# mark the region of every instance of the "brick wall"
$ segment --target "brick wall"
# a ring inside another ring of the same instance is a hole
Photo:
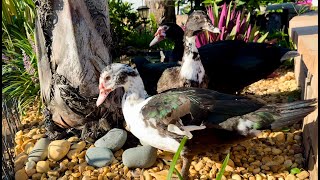
[[[296,79],[302,91],[302,98],[307,99],[314,98],[318,98],[318,13],[317,11],[311,12],[298,16],[294,17],[289,23],[289,34],[293,41],[297,46],[298,51],[301,55],[301,57],[295,58],[295,71]],[[310,173],[310,180],[318,179],[318,112],[316,111],[309,115],[304,119],[303,128],[303,139],[305,150],[306,165]]]

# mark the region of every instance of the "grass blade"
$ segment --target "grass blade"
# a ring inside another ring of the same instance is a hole
[[[174,156],[172,161],[170,165],[170,168],[168,173],[167,180],[171,180],[175,167],[176,164],[178,159],[180,156],[180,154],[187,140],[187,138],[188,137],[184,136],[181,142],[180,143],[180,144],[177,151]],[[181,175],[180,176],[181,178]]]
[[[216,176],[216,180],[221,180],[222,179],[222,175],[223,175],[228,162],[229,160],[230,154],[229,152],[223,162],[222,166],[219,172],[218,173],[217,178]]]

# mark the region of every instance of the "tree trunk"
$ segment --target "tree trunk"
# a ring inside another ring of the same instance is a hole
[[[175,0],[145,0],[146,4],[150,9],[150,13],[153,13],[155,17],[157,24],[160,24],[166,22],[171,22],[176,23],[175,6]]]
[[[45,124],[49,138],[54,139],[58,139],[64,136],[69,132],[79,133],[80,129],[85,137],[89,136],[95,138],[104,133],[110,128],[118,125],[122,126],[123,120],[120,103],[123,90],[119,89],[110,95],[105,107],[97,108],[95,104],[98,93],[98,84],[100,73],[105,66],[111,63],[111,56],[109,52],[111,40],[108,7],[106,0],[38,0],[36,3],[38,16],[36,22],[36,44],[40,85],[42,100],[45,106],[44,114],[45,116]]]

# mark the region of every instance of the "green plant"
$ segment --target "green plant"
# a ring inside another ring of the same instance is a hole
[[[112,52],[113,56],[117,57],[117,56],[121,55],[121,50],[130,45],[128,42],[130,41],[133,36],[135,32],[137,27],[139,27],[142,23],[142,21],[140,20],[137,12],[133,10],[132,5],[132,3],[124,2],[121,0],[110,0],[109,3],[109,10],[110,20],[112,39],[113,43],[111,44],[113,45]]]
[[[34,50],[34,32],[33,28],[35,16],[35,6],[32,0],[21,0],[17,1],[11,0],[2,1],[2,46],[3,50],[2,55],[2,85],[3,83],[2,93],[4,97],[4,100],[9,99],[17,99],[20,112],[23,114],[26,109],[30,104],[34,103],[36,98],[39,97],[40,87],[38,79],[38,71],[36,57]]]
[[[201,33],[197,36],[196,41],[196,45],[198,48],[210,42],[225,40],[243,40],[247,42],[263,42],[269,34],[267,33],[261,35],[259,28],[256,24],[252,27],[250,23],[250,11],[248,14],[244,11],[237,10],[235,5],[232,6],[232,2],[228,6],[225,2],[220,8],[215,2],[212,7],[211,5],[207,7],[207,12],[211,20],[213,25],[219,28],[221,32],[220,34],[215,34]]]
[[[217,175],[216,180],[221,180],[222,178],[222,174],[223,176],[224,172],[229,160],[230,154],[228,153],[224,160],[220,170]]]
[[[176,166],[177,161],[180,156],[181,151],[182,151],[185,144],[188,138],[185,136],[184,136],[180,143],[180,144],[177,151],[174,156],[172,161],[170,165],[169,174],[168,172],[167,180],[171,180],[174,170],[175,172],[178,176],[180,180],[182,180],[182,177],[178,171],[178,170],[175,169],[175,164]]]
[[[293,168],[290,170],[290,174],[294,174],[293,175],[297,174],[301,172],[299,168]]]

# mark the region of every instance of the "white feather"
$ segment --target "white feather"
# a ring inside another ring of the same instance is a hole
[[[186,79],[189,80],[197,81],[197,82],[201,83],[204,77],[205,73],[204,67],[203,66],[201,60],[195,61],[193,58],[193,53],[189,53],[189,54],[185,52],[182,59],[183,61],[183,63],[181,67],[180,74],[181,77]],[[198,53],[198,49],[196,48],[195,41],[195,36],[191,36],[193,37],[186,37],[185,40],[185,46],[187,46],[191,52],[195,52]]]

